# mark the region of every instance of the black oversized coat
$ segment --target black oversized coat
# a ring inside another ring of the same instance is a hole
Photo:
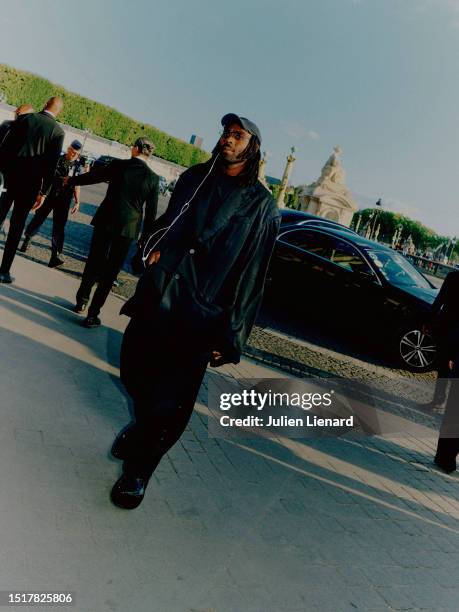
[[[146,325],[145,329],[156,328],[183,349],[192,347],[196,350],[218,350],[223,354],[223,362],[238,363],[242,349],[249,335],[262,300],[264,283],[268,266],[280,225],[280,213],[269,191],[259,182],[252,186],[238,187],[226,197],[206,220],[199,218],[199,210],[207,215],[213,191],[206,188],[212,177],[201,187],[186,212],[157,246],[161,253],[159,262],[149,267],[139,281],[135,295],[123,307],[121,312]],[[184,172],[178,181],[165,214],[156,220],[154,230],[170,225],[201,184],[208,170],[207,164],[200,164]]]

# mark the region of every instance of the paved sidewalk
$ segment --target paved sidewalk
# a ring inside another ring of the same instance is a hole
[[[211,377],[283,377],[287,375],[244,358],[240,365],[209,371],[188,430],[155,472],[144,503],[132,513],[111,506],[108,494],[121,466],[107,455],[114,435],[129,419],[129,405],[117,378],[119,349],[126,318],[118,316],[121,301],[112,295],[102,314],[104,327],[88,331],[79,325],[81,318],[70,311],[77,286],[75,279],[19,257],[14,263],[15,286],[0,286],[1,399],[0,456],[0,590],[75,591],[77,612],[281,612],[369,610],[459,610],[459,477],[441,475],[430,466],[437,433],[432,429],[418,438],[342,440],[218,440],[207,437],[206,387]],[[22,606],[10,610],[47,610]]]

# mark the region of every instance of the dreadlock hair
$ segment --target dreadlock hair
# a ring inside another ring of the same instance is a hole
[[[254,135],[252,135],[247,146],[240,156],[240,161],[246,161],[245,165],[241,173],[236,177],[239,185],[243,187],[256,184],[258,180],[259,168],[261,159],[260,144],[259,139]],[[219,141],[212,151],[212,157],[207,163],[211,165],[220,151]]]

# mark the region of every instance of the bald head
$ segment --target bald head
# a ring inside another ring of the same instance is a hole
[[[15,114],[16,118],[22,115],[27,114],[34,112],[32,105],[28,104],[22,104],[15,110]]]
[[[50,112],[55,116],[56,116],[62,111],[64,104],[62,98],[54,96],[49,99],[45,105],[44,110],[46,110]]]

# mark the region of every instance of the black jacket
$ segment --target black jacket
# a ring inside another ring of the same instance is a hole
[[[142,321],[147,325],[158,326],[165,330],[180,343],[189,342],[198,349],[202,347],[222,352],[224,362],[238,363],[242,349],[250,333],[262,300],[265,277],[280,224],[280,213],[270,193],[260,182],[252,186],[237,187],[216,209],[210,219],[196,223],[196,213],[201,208],[209,210],[207,199],[211,199],[214,193],[203,185],[188,209],[174,226],[178,231],[169,233],[157,247],[162,252],[159,262],[149,267],[139,281],[135,295],[124,306],[121,312]],[[184,172],[178,181],[165,214],[156,220],[154,229],[169,226],[185,204],[195,192],[207,173],[208,164],[200,164]]]
[[[11,127],[13,123],[13,120],[4,120],[0,125],[0,147],[9,132]]]
[[[459,354],[459,271],[452,271],[447,275],[435,300],[431,308],[432,320],[432,324],[437,336],[440,352],[447,359],[456,359]]]
[[[148,166],[146,162],[136,157],[125,160],[113,160],[109,165],[72,178],[69,182],[70,185],[88,185],[108,181],[109,185],[105,197],[92,220],[92,225],[102,227],[111,232],[132,239],[138,239],[141,227],[143,208],[145,202],[145,214],[142,234],[149,233],[155,219],[157,211],[159,178]]]
[[[52,182],[59,157],[62,149],[64,138],[64,132],[55,119],[49,114],[43,111],[38,113],[30,113],[13,122],[6,137],[0,147],[0,170],[8,175],[15,175],[21,177],[26,176],[28,181],[37,183],[43,193],[47,192]]]

